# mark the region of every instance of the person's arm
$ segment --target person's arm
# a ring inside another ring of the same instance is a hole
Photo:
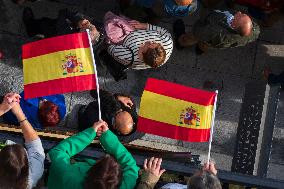
[[[108,53],[117,61],[122,64],[127,66],[128,65],[132,64],[134,60],[133,52],[128,48],[121,45],[110,45],[108,48]]]
[[[149,161],[146,159],[145,158],[144,164],[144,168],[142,171],[141,179],[136,188],[137,189],[153,189],[158,181],[160,177],[165,171],[165,169],[162,169],[160,168],[162,160],[161,158],[156,158],[152,157]]]
[[[25,144],[26,149],[28,154],[29,164],[30,170],[30,174],[29,176],[31,183],[28,183],[33,187],[35,187],[37,183],[42,176],[44,171],[44,165],[45,155],[44,151],[40,138],[38,138],[34,140]]]
[[[62,141],[56,146],[48,152],[48,154],[52,162],[58,163],[58,165],[63,164],[65,163],[70,164],[70,158],[79,153],[83,150],[93,141],[96,136],[97,129],[102,126],[101,125],[106,123],[103,121],[99,121],[93,124],[93,126],[66,139]]]
[[[131,20],[130,22],[129,20],[130,25],[134,27],[137,30],[141,29],[144,30],[150,30],[158,32],[162,36],[171,37],[171,35],[169,31],[161,27],[153,25],[146,23],[142,23],[140,22],[135,20]]]
[[[74,135],[62,141],[56,146],[48,152],[48,154],[52,162],[56,162],[56,161],[70,164],[70,158],[75,155],[79,153],[85,148],[93,141],[96,136],[96,133],[92,126],[91,128],[86,129],[85,130]]]
[[[129,98],[131,97],[123,94],[114,94],[115,98],[120,102],[126,107],[130,108],[128,109],[133,109],[131,108],[135,105],[134,104],[131,98]]]
[[[19,103],[17,103],[13,106],[12,110],[18,121],[22,130],[25,141],[26,150],[27,150],[30,168],[30,174],[29,178],[31,179],[31,183],[32,187],[36,186],[36,185],[38,181],[42,176],[44,171],[44,163],[45,155],[43,147],[40,139],[37,134],[37,133],[27,119],[21,108]]]
[[[122,181],[120,187],[120,189],[131,189],[135,187],[138,176],[139,167],[136,164],[136,162],[132,156],[127,150],[119,141],[116,135],[115,135],[109,130],[105,131],[107,132],[102,133],[100,140],[101,144],[108,154],[110,154],[114,156],[119,163],[122,169],[123,175]]]
[[[22,130],[25,141],[25,143],[29,143],[39,138],[36,131],[34,129],[27,119],[21,108],[19,103],[16,103],[12,109],[12,111],[16,117],[19,123]]]

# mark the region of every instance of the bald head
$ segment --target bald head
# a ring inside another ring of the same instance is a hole
[[[125,135],[129,134],[133,129],[133,124],[134,124],[133,120],[131,116],[128,112],[124,111],[123,111],[121,112],[120,112],[116,115],[115,120],[114,127],[120,134]]]
[[[248,36],[250,35],[252,31],[253,25],[251,18],[247,15],[240,12],[237,12],[234,16],[234,18],[231,25],[235,30],[239,32],[240,35],[244,36]]]
[[[191,4],[192,2],[192,0],[175,0],[176,4],[180,6],[187,6]]]

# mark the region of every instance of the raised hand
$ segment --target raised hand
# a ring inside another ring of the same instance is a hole
[[[11,93],[8,93],[4,96],[3,101],[0,105],[0,115],[1,115],[7,112],[13,108],[17,103],[18,105],[20,101],[20,97],[21,98],[19,94],[13,92],[9,92]]]
[[[162,158],[159,158],[151,157],[149,161],[147,160],[149,159],[145,159],[144,162],[144,170],[158,177],[159,177],[166,171],[165,169],[161,169]]]
[[[105,121],[101,120],[99,121],[94,123],[92,127],[93,127],[96,132],[97,136],[99,136],[99,137],[105,132],[108,130],[109,130],[108,125]]]
[[[215,168],[215,164],[213,162],[209,162],[209,165],[208,163],[204,164],[203,169],[203,170],[208,171],[215,175],[217,175],[217,169]]]

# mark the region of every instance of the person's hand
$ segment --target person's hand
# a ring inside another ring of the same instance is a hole
[[[165,169],[161,169],[162,158],[159,158],[151,157],[149,161],[147,160],[149,159],[145,159],[144,162],[144,170],[158,177],[159,177],[166,171]]]
[[[13,108],[17,103],[18,105],[20,101],[20,97],[21,98],[19,94],[11,92],[12,93],[8,93],[4,96],[3,101],[0,105],[0,110],[1,114],[3,114],[7,112]]]
[[[117,96],[117,99],[125,106],[131,109],[132,106],[134,105],[132,101],[129,97],[121,96]]]
[[[217,169],[215,168],[215,164],[213,162],[209,162],[209,165],[208,163],[204,164],[203,169],[202,170],[211,172],[212,174],[217,175]]]
[[[108,125],[105,121],[101,120],[99,121],[94,123],[92,127],[93,127],[98,137],[99,135],[99,138],[102,134],[102,133],[106,132],[109,128],[108,129]]]
[[[148,26],[148,24],[146,23],[142,23],[138,21],[134,20],[130,20],[132,21],[128,21],[129,24],[137,30],[139,29],[143,29],[146,30]]]
[[[89,28],[91,24],[89,20],[85,19],[81,20],[78,22],[78,28],[81,30],[85,30]]]

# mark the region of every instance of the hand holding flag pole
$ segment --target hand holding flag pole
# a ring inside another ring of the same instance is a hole
[[[89,41],[90,47],[92,58],[94,69],[96,77],[97,76],[96,80],[96,84],[97,88],[96,86],[97,94],[98,104],[99,112],[98,110],[99,114],[99,120],[102,120],[101,115],[101,111],[100,100],[99,89],[98,76],[95,62],[93,50],[91,39],[90,35],[90,31],[88,28],[86,31],[88,35],[88,39]]]
[[[210,137],[209,142],[209,147],[207,161],[208,166],[209,164],[211,154],[211,150],[213,137],[214,126],[215,120],[215,115],[217,103],[218,90],[215,91],[216,94],[215,98],[213,111],[211,123]]]

